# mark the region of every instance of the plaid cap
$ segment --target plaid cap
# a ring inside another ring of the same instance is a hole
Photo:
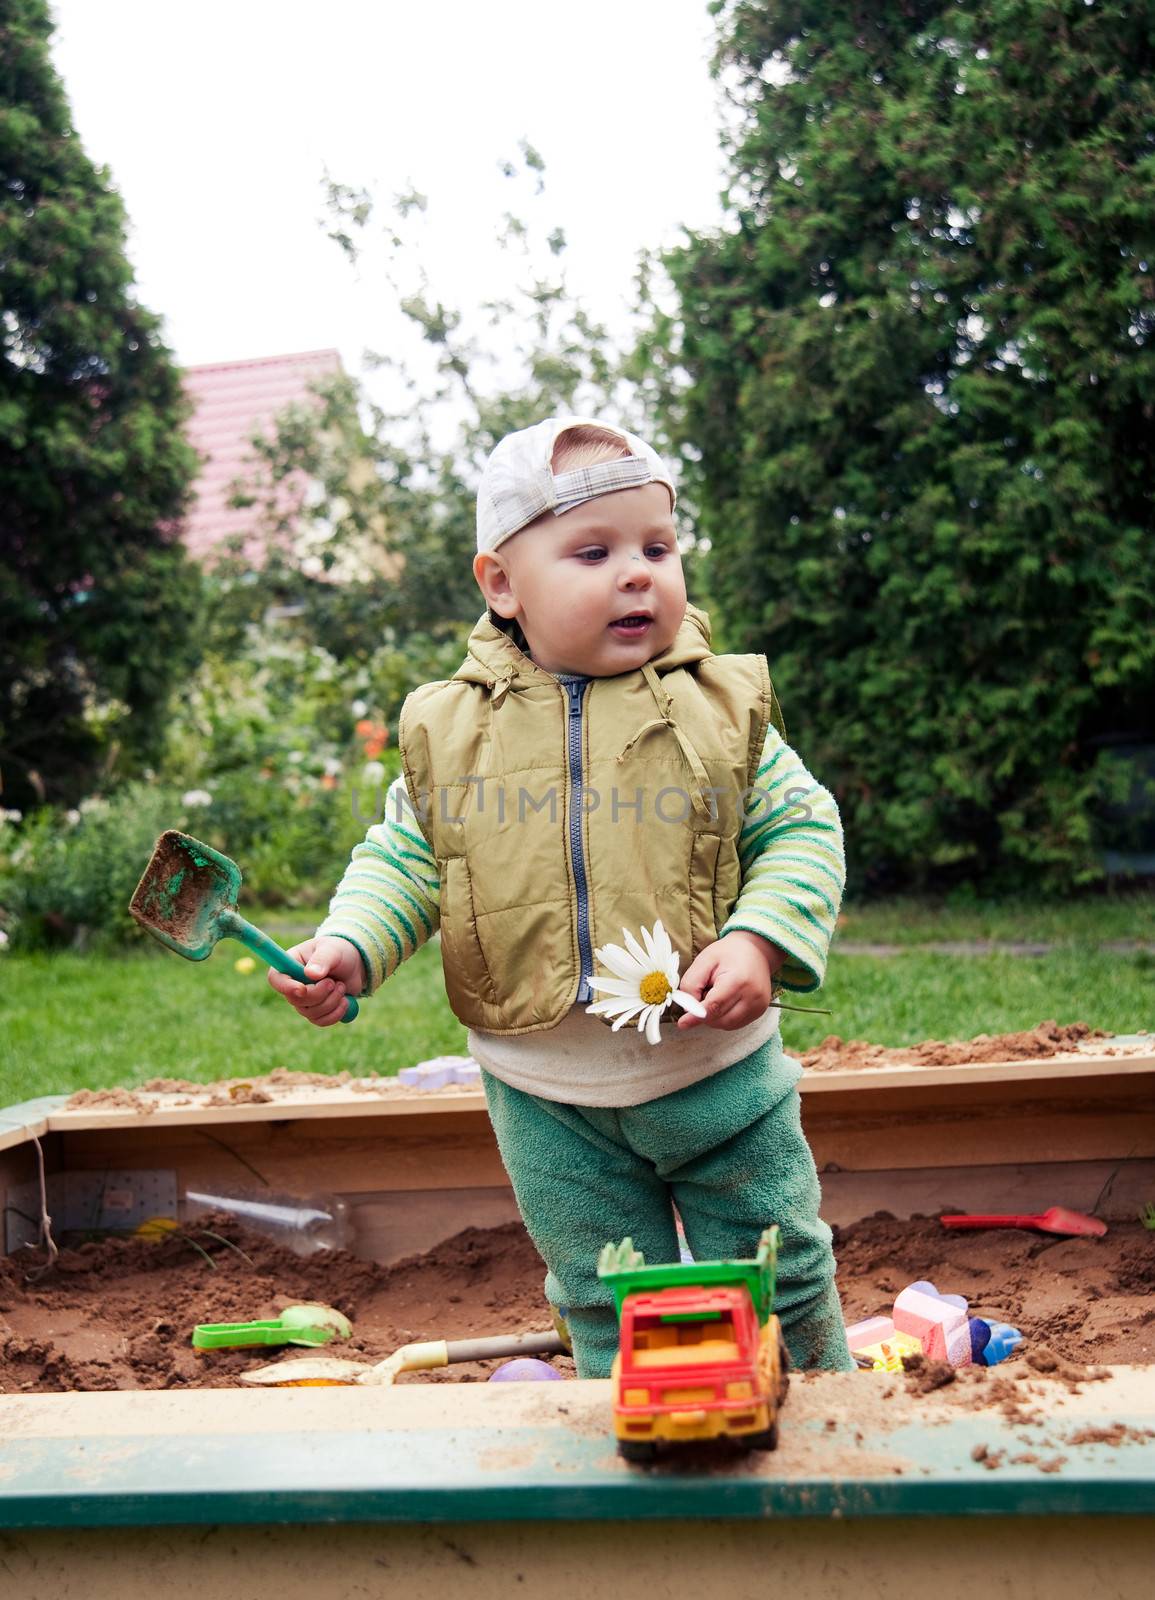
[[[640,438],[615,425],[593,418],[553,417],[504,437],[492,452],[483,470],[477,501],[477,551],[491,551],[548,510],[558,516],[597,496],[651,483],[665,484],[676,504],[676,493],[671,475],[658,453]],[[576,426],[596,426],[619,436],[631,452],[629,456],[603,461],[554,475],[551,464],[557,438]]]

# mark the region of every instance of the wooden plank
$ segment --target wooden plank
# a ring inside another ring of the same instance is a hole
[[[1080,1078],[1041,1081],[1022,1078],[1000,1082],[931,1082],[918,1094],[906,1086],[853,1089],[803,1098],[803,1124],[820,1168],[830,1164],[853,1169],[1131,1158],[1155,1157],[1155,1076],[1113,1073],[1099,1075],[1090,1086]]]
[[[468,1227],[490,1228],[521,1220],[512,1186],[498,1187],[380,1191],[350,1196],[354,1235],[351,1247],[358,1256],[387,1265],[433,1248]]]
[[[1061,1058],[1025,1061],[936,1067],[889,1067],[805,1072],[800,1092],[813,1095],[846,1092],[862,1093],[894,1089],[912,1089],[920,1093],[942,1086],[991,1084],[1019,1088],[1028,1093],[1044,1084],[1094,1080],[1100,1077],[1118,1079],[1133,1077],[1155,1079],[1155,1053],[1137,1056]]]
[[[0,1152],[15,1147],[34,1137],[43,1137],[49,1130],[49,1112],[63,1105],[65,1097],[55,1096],[37,1099],[6,1107],[0,1108]]]
[[[480,1110],[448,1116],[262,1122],[228,1128],[133,1128],[72,1132],[64,1142],[64,1161],[75,1170],[150,1166],[173,1167],[183,1188],[208,1187],[212,1182],[261,1183],[295,1192],[355,1193],[374,1190],[449,1189],[508,1185],[486,1113]],[[819,1166],[864,1171],[923,1167],[1101,1160],[1155,1157],[1155,1110],[1144,1102],[1074,1099],[1051,1102],[1028,1099],[1003,1104],[954,1085],[955,1103],[921,1106],[905,1091],[803,1100],[803,1124]]]
[[[214,1182],[243,1187],[263,1183],[285,1191],[354,1194],[366,1191],[506,1187],[508,1183],[485,1111],[392,1118],[376,1115],[327,1121],[314,1118],[205,1128],[195,1124],[72,1131],[65,1140],[67,1164],[77,1171],[150,1166],[176,1169],[179,1189],[208,1189]]]
[[[234,1595],[240,1600],[313,1600],[361,1596],[380,1600],[510,1600],[510,1596],[580,1596],[582,1600],[620,1600],[631,1595],[700,1600],[741,1600],[781,1590],[795,1600],[895,1600],[895,1596],[997,1594],[1020,1600],[1149,1600],[1155,1561],[1155,1520],[1133,1516],[986,1518],[979,1528],[968,1518],[841,1519],[765,1517],[745,1520],[669,1520],[601,1525],[593,1539],[576,1497],[569,1522],[533,1521],[534,1497],[527,1493],[523,1520],[485,1524],[358,1523],[337,1516],[329,1524],[13,1530],[0,1538],[6,1589],[19,1600],[192,1600]]]
[[[10,1150],[19,1150],[35,1128],[53,1130],[59,1162],[79,1171],[140,1166],[174,1168],[181,1188],[265,1184],[293,1192],[363,1192],[508,1188],[481,1094],[465,1091],[365,1096],[338,1089],[288,1091],[273,1103],[206,1108],[202,1105],[171,1106],[150,1116],[123,1109],[62,1109],[58,1100],[13,1108]],[[820,1168],[878,1171],[961,1166],[1147,1158],[1155,1156],[1155,1073],[1134,1059],[1097,1058],[1075,1063],[1007,1063],[971,1068],[884,1069],[850,1073],[806,1074],[801,1084],[804,1124]]]
[[[1155,1160],[1077,1161],[903,1168],[875,1170],[823,1170],[821,1215],[830,1224],[845,1228],[882,1209],[897,1217],[932,1216],[947,1208],[979,1213],[1039,1213],[1057,1201],[1083,1212],[1093,1212],[1107,1220],[1134,1220],[1155,1191]]]
[[[1155,1513],[1155,1381],[1147,1368],[1116,1367],[1107,1381],[1077,1386],[1033,1376],[1017,1385],[1022,1405],[1008,1417],[987,1374],[969,1373],[937,1394],[917,1396],[881,1375],[815,1373],[794,1381],[783,1415],[780,1447],[775,1453],[677,1452],[645,1472],[621,1462],[611,1441],[609,1382],[450,1386],[418,1381],[383,1389],[102,1393],[0,1397],[0,1492],[0,1524],[13,1528],[311,1521],[517,1522],[527,1516],[546,1521],[748,1518],[1118,1514]],[[984,1467],[979,1449],[1004,1456],[996,1472]]]
[[[39,1173],[39,1164],[34,1143],[30,1135],[19,1145],[0,1150],[0,1219],[0,1254],[6,1253],[9,1195],[13,1188],[37,1180]],[[61,1162],[61,1140],[59,1135],[44,1132],[39,1135],[46,1177],[59,1170]]]
[[[8,1187],[25,1183],[32,1180],[37,1174],[37,1162],[34,1147],[29,1140],[18,1145],[0,1151],[0,1195],[4,1194]],[[48,1164],[46,1154],[46,1169]]]
[[[820,1170],[829,1166],[862,1171],[917,1167],[1004,1164],[1020,1161],[1053,1162],[1147,1158],[1155,1154],[1155,1137],[1149,1127],[1137,1126],[1136,1118],[1125,1110],[1083,1117],[1069,1107],[1060,1112],[1027,1104],[1021,1117],[999,1116],[996,1108],[987,1119],[972,1111],[935,1116],[912,1116],[901,1123],[869,1117],[819,1121],[804,1116],[804,1127]]]
[[[399,1091],[388,1094],[357,1094],[343,1087],[334,1090],[278,1091],[272,1101],[265,1103],[238,1102],[222,1106],[210,1106],[198,1098],[180,1105],[181,1095],[159,1099],[155,1110],[143,1111],[123,1106],[80,1106],[51,1113],[50,1124],[53,1130],[66,1132],[146,1126],[156,1128],[179,1127],[194,1123],[208,1127],[249,1124],[290,1119],[303,1120],[363,1119],[367,1117],[452,1116],[462,1112],[485,1112],[486,1104],[483,1092],[451,1089],[426,1093]]]
[[[51,1110],[47,1124],[53,1131],[70,1132],[145,1126],[153,1128],[178,1127],[192,1123],[206,1127],[247,1125],[287,1120],[362,1120],[367,1118],[448,1117],[486,1112],[483,1092],[456,1088],[423,1093],[396,1086],[366,1094],[341,1087],[276,1090],[273,1102],[210,1106],[196,1098],[180,1105],[181,1095],[157,1096],[156,1109],[145,1113],[130,1107],[92,1105]],[[921,1101],[943,1089],[997,1087],[1000,1101],[1009,1097],[1032,1098],[1052,1092],[1054,1086],[1090,1082],[1116,1088],[1126,1080],[1149,1085],[1155,1096],[1155,1054],[1070,1057],[966,1066],[868,1068],[849,1071],[805,1072],[799,1086],[802,1097],[875,1096],[910,1090]],[[5,1113],[0,1110],[0,1134]]]

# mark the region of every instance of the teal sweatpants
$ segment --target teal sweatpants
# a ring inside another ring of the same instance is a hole
[[[763,1228],[776,1222],[781,1230],[776,1306],[793,1363],[800,1368],[853,1369],[835,1283],[830,1229],[818,1216],[820,1193],[814,1161],[801,1129],[797,1063],[784,1055],[777,1034],[755,1053],[690,1087],[636,1106],[614,1109],[563,1104],[532,1096],[482,1072],[490,1115],[525,1225],[547,1266],[545,1297],[567,1313],[579,1377],[607,1377],[618,1342],[612,1293],[595,1275],[600,1247],[629,1235],[651,1265],[680,1259],[673,1210],[677,1206],[693,1256],[702,1261],[752,1257]]]

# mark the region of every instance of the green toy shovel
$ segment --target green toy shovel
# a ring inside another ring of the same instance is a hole
[[[343,1314],[331,1307],[314,1303],[288,1306],[274,1319],[234,1323],[216,1323],[195,1325],[192,1335],[192,1346],[197,1349],[210,1349],[291,1344],[314,1347],[326,1344],[337,1338],[348,1339],[352,1333],[352,1325]]]
[[[235,938],[276,970],[306,984],[316,981],[271,938],[240,915],[236,908],[243,875],[235,863],[215,849],[173,829],[162,834],[128,908],[136,921],[162,943],[190,961],[206,960],[221,937]],[[359,1011],[357,1001],[349,996],[342,1022],[353,1022]]]

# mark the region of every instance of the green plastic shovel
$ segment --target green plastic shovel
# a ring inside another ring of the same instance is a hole
[[[328,1306],[313,1304],[287,1306],[278,1318],[250,1322],[201,1324],[193,1328],[192,1343],[196,1349],[209,1349],[290,1344],[314,1347],[326,1344],[336,1338],[350,1338],[353,1327],[343,1314]]]
[[[243,876],[235,863],[217,850],[177,830],[168,830],[159,837],[148,865],[128,907],[135,920],[163,944],[189,960],[206,960],[221,937],[235,938],[267,964],[302,983],[313,984],[302,966],[285,952],[279,944],[239,914],[236,907]],[[357,1001],[349,996],[342,1022],[353,1022],[359,1011]]]

